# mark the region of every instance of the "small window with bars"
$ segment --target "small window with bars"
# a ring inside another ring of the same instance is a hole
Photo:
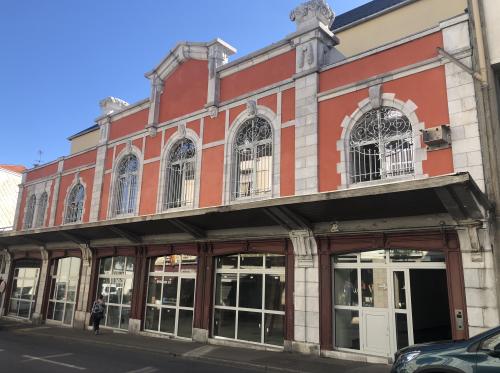
[[[382,107],[365,113],[352,129],[349,142],[351,182],[355,183],[392,178],[407,175],[414,174],[414,148],[412,128],[410,121],[398,110],[388,107]]]
[[[233,147],[232,194],[233,200],[249,197],[253,197],[265,195],[270,193],[272,189],[273,145],[272,130],[270,124],[264,119],[260,117],[254,117],[243,123],[236,135]]]
[[[24,224],[25,229],[29,229],[32,228],[36,205],[36,197],[33,193],[28,200],[25,217]]]
[[[163,209],[168,209],[193,206],[194,202],[195,182],[196,158],[196,149],[194,143],[190,140],[185,138],[179,141],[174,145],[169,154],[167,163]]]
[[[65,223],[71,223],[79,222],[82,220],[83,206],[85,194],[85,187],[79,183],[72,188],[68,197],[68,201],[66,210]]]
[[[138,186],[138,170],[139,162],[136,156],[132,154],[130,154],[123,159],[122,159],[118,167],[117,172],[115,199],[114,210],[114,215],[116,216],[135,213],[136,209]]]

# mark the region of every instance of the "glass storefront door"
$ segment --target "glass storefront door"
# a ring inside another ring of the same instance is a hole
[[[416,307],[412,307],[412,293],[413,289],[419,294],[427,293],[429,297],[434,291],[430,285],[422,286],[422,281],[411,281],[411,274],[420,272],[423,270],[430,271],[427,276],[445,274],[445,278],[432,276],[440,279],[439,288],[447,288],[444,258],[443,253],[435,252],[408,250],[377,250],[373,251],[333,256],[334,343],[337,349],[354,350],[380,356],[391,356],[396,350],[414,343],[414,330],[418,329],[413,322]],[[427,315],[426,322],[419,326],[418,330],[427,330],[429,325],[442,324],[444,330],[447,326],[445,320],[428,320],[433,318]],[[442,303],[448,305],[447,294],[441,290],[439,298],[447,297]],[[440,313],[450,312],[444,307],[440,307]],[[443,339],[448,335],[443,331]]]
[[[98,284],[96,296],[103,295],[106,306],[105,316],[103,320],[103,325],[107,327],[128,330],[129,318],[132,298],[135,258],[122,256],[112,257],[100,259]]]
[[[146,300],[146,309],[144,325],[145,330],[173,335],[188,338],[192,338],[192,330],[195,295],[195,286],[197,267],[197,257],[189,255],[171,255],[157,257],[149,259],[149,265],[148,288]]]
[[[213,333],[214,337],[220,337],[234,339],[263,344],[283,346],[284,340],[285,296],[285,255],[257,254],[241,254],[221,257],[216,258],[215,291]]]
[[[49,301],[47,315],[47,319],[57,321],[67,325],[72,325],[75,308],[77,290],[78,286],[81,258],[69,257],[56,260],[52,264],[50,273],[51,275]]]
[[[28,319],[30,319],[35,307],[40,268],[38,262],[25,261],[16,263],[14,271],[8,314],[12,316]]]

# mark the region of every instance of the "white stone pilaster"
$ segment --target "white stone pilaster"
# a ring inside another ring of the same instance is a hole
[[[160,102],[160,98],[164,88],[164,83],[162,79],[155,73],[151,78],[151,86],[150,107],[149,111],[147,127],[151,136],[157,135],[156,134],[157,127],[159,115]]]
[[[49,226],[54,226],[55,222],[56,211],[59,197],[60,184],[61,180],[64,162],[64,158],[60,158],[59,160],[57,174],[54,182],[53,193],[51,204],[51,207],[49,221]]]
[[[308,230],[297,230],[289,232],[294,249],[295,258],[294,275],[294,340],[292,343],[291,349],[298,352],[312,354],[319,354],[320,349],[319,344],[319,260],[316,242],[312,232]]]
[[[92,254],[91,248],[87,245],[80,245],[80,249],[82,254],[82,263],[80,280],[79,285],[79,294],[76,306],[73,324],[73,328],[85,329],[90,320],[90,313],[87,312],[89,297],[91,276]]]
[[[220,39],[216,39],[208,45],[208,68],[209,72],[208,77],[208,83],[207,100],[206,107],[217,107],[219,103],[219,84],[220,80],[216,69],[228,62],[228,57],[236,52],[236,50]]]
[[[4,248],[0,253],[0,283],[3,282],[6,287],[9,276],[11,261],[12,259],[10,253]],[[5,294],[7,293],[8,289],[5,287],[3,293],[0,293],[0,317],[5,314],[5,310],[7,306],[4,302],[5,302]]]
[[[94,172],[94,179],[92,189],[92,197],[91,201],[89,221],[92,222],[97,221],[99,217],[99,213],[101,198],[103,181],[104,177],[106,155],[107,151],[107,145],[100,145],[97,150],[96,161]]]
[[[49,255],[47,251],[44,246],[40,247],[41,257],[42,261],[38,281],[38,285],[37,289],[36,298],[35,309],[32,315],[32,320],[33,324],[38,325],[43,322],[42,314],[43,310],[42,309],[45,292],[46,280],[47,274],[49,270]]]

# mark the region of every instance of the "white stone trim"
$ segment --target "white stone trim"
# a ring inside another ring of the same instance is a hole
[[[419,178],[424,176],[422,162],[427,159],[427,152],[421,143],[421,130],[425,129],[425,124],[418,119],[416,112],[418,107],[411,99],[405,102],[397,99],[395,93],[383,93],[381,97],[381,106],[391,107],[400,111],[407,117],[412,126],[414,146],[414,161],[415,171],[413,175],[402,177],[402,179]],[[349,146],[349,140],[351,131],[353,127],[361,118],[364,114],[373,109],[372,103],[368,97],[358,103],[358,107],[350,116],[346,116],[341,124],[342,130],[341,138],[337,141],[336,148],[342,157],[336,167],[336,172],[341,173],[341,184],[340,189],[350,188],[348,187],[367,185],[366,183],[350,183],[350,177]],[[376,183],[387,183],[392,181],[392,179],[386,179],[382,180],[377,180]]]
[[[45,224],[46,219],[49,208],[49,202],[51,195],[50,191],[52,184],[52,180],[47,180],[40,182],[26,186],[25,185],[26,197],[24,208],[23,220],[21,225],[23,230],[30,230],[42,228]],[[33,218],[31,228],[26,228],[26,216],[28,205],[29,199],[35,194],[36,201],[34,209]],[[39,205],[41,197],[43,193],[47,193],[47,204],[44,212],[43,225],[41,226],[36,226],[37,219],[39,212]]]
[[[82,177],[80,176],[79,172],[74,173],[74,178],[71,184],[66,188],[65,193],[63,208],[61,213],[62,215],[61,225],[79,224],[83,223],[85,211],[85,204],[87,200],[88,196],[88,190],[87,183],[84,182]],[[81,219],[75,222],[66,222],[65,218],[68,206],[68,202],[69,196],[74,187],[80,183],[84,188],[84,195],[82,209]]]
[[[194,130],[184,127],[185,134],[183,131],[178,129],[165,143],[162,149],[160,160],[160,167],[157,197],[157,205],[156,209],[157,213],[161,213],[170,211],[187,210],[199,207],[199,196],[201,180],[202,140]],[[191,140],[196,148],[196,163],[195,182],[193,206],[186,206],[164,210],[163,211],[164,199],[164,194],[166,174],[166,169],[168,162],[168,156],[173,147],[176,143],[185,138]]]
[[[266,106],[255,104],[256,113],[252,115],[248,107],[238,115],[231,125],[229,122],[229,110],[226,111],[226,128],[224,160],[223,199],[223,204],[239,203],[231,198],[231,181],[233,177],[232,173],[234,152],[233,151],[233,145],[236,134],[241,126],[246,120],[256,116],[262,117],[271,125],[273,140],[272,144],[273,148],[273,166],[271,179],[272,181],[272,193],[265,197],[255,197],[242,199],[245,201],[267,198],[275,198],[280,196],[280,170],[281,148],[281,121],[279,116]]]
[[[129,217],[138,215],[140,207],[142,181],[142,177],[144,158],[143,152],[129,141],[130,146],[125,146],[115,158],[116,149],[116,145],[113,152],[113,157],[112,176],[110,182],[111,183],[106,216],[108,219]],[[138,162],[137,180],[138,184],[135,208],[135,212],[128,214],[121,214],[117,216],[114,212],[117,176],[117,169],[122,159],[131,154],[136,155]]]

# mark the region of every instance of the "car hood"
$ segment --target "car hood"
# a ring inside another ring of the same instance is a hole
[[[466,347],[470,341],[454,341],[448,340],[446,341],[441,341],[431,342],[413,345],[402,349],[398,351],[398,355],[404,354],[412,351],[429,352],[439,350],[453,349]]]

